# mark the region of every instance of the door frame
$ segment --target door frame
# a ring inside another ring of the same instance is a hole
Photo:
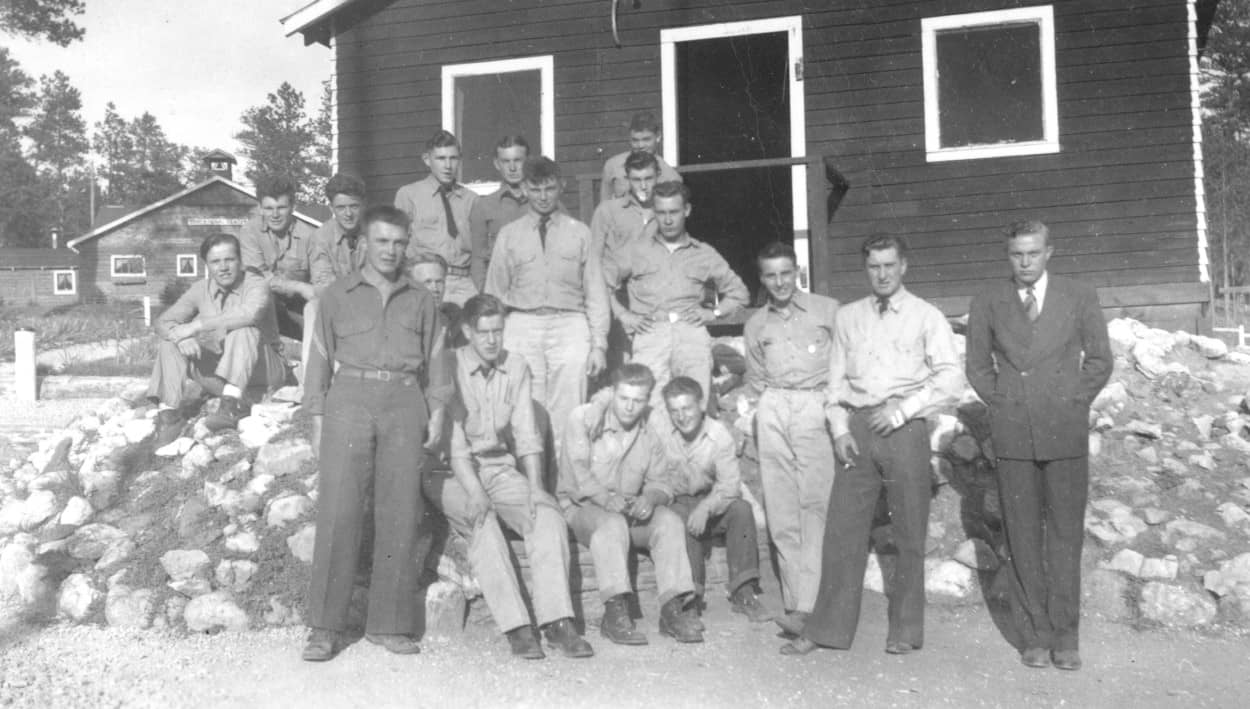
[[[801,14],[753,20],[664,29],[660,31],[663,156],[670,165],[678,166],[679,131],[677,103],[676,44],[682,42],[770,33],[786,32],[788,39],[788,57],[787,76],[790,100],[790,157],[806,157],[806,126],[805,97],[801,68],[803,64],[803,35]],[[807,291],[810,284],[810,248],[808,236],[807,169],[805,165],[791,166],[794,236],[801,286]]]

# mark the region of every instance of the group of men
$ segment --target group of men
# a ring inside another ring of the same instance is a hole
[[[191,381],[223,399],[210,428],[228,427],[247,408],[243,388],[274,376],[269,353],[284,325],[305,342],[301,380],[321,469],[305,660],[329,660],[340,650],[367,518],[372,515],[372,558],[366,638],[398,653],[416,653],[417,531],[426,501],[438,507],[468,543],[469,559],[495,620],[517,657],[543,658],[541,637],[569,658],[594,654],[574,623],[569,584],[569,535],[590,551],[604,607],[600,633],[613,643],[646,644],[633,619],[630,549],[646,549],[654,562],[660,603],[659,632],[682,642],[702,642],[707,542],[723,535],[728,553],[730,607],[758,623],[772,618],[761,602],[755,517],[742,495],[737,446],[726,425],[706,414],[712,381],[710,323],[747,305],[747,288],[715,249],[687,234],[691,192],[655,153],[661,134],[653,116],[641,113],[631,125],[631,148],[605,164],[602,199],[589,226],[562,209],[560,167],[513,135],[495,146],[500,189],[481,197],[458,182],[460,147],[454,136],[441,130],[426,145],[427,178],[400,188],[393,206],[366,207],[363,183],[337,174],[326,189],[335,216],[311,235],[292,219],[290,185],[261,186],[261,216],[240,235],[210,237],[202,251],[211,279],[192,288],[157,324],[165,339],[150,393],[161,398],[161,429],[181,428],[179,406]],[[898,558],[889,596],[887,652],[905,655],[923,646],[925,540],[931,487],[926,416],[955,401],[963,381],[954,336],[943,313],[903,287],[910,252],[902,236],[877,235],[861,249],[870,295],[848,304],[797,290],[797,256],[788,244],[769,244],[756,261],[767,299],[744,328],[747,394],[754,402],[764,509],[781,581],[783,655],[850,646],[855,633],[874,511],[885,497]],[[968,329],[967,378],[990,409],[1011,562],[1011,599],[1026,665],[1076,669],[1081,525],[1087,483],[1084,428],[1088,406],[1111,372],[1106,331],[1093,290],[1045,271],[1052,248],[1045,224],[1023,221],[1007,231],[1012,280],[974,299]],[[532,616],[521,590],[504,531],[521,536],[532,568]],[[590,396],[592,381],[609,384]]]

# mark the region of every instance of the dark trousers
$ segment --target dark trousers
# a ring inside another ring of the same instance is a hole
[[[880,493],[884,487],[897,553],[896,571],[888,588],[888,642],[905,642],[919,648],[923,643],[924,607],[924,554],[931,490],[929,467],[929,440],[925,420],[913,420],[884,437],[870,431],[867,412],[855,412],[850,418],[850,430],[859,451],[852,464],[839,471],[833,483],[823,543],[821,581],[816,603],[802,635],[821,646],[845,649],[851,647],[858,623],[871,528]]]
[[[372,572],[370,576],[366,632],[410,634],[418,629],[417,586],[419,569],[415,557],[419,523],[423,512],[421,476],[428,411],[421,387],[414,383],[364,381],[336,378],[326,397],[320,456],[319,491],[314,556],[309,596],[309,620],[311,627],[345,630],[369,503],[373,506]]]
[[[1088,494],[1088,459],[1083,457],[1046,461],[998,459],[999,491],[1010,559],[1006,571],[1009,575],[1009,599],[1013,624],[1019,633],[1022,647],[1061,650],[1078,650],[1081,554],[1084,537],[1084,515]]]
[[[304,335],[304,307],[307,301],[301,296],[296,295],[288,296],[274,294],[273,297],[279,333],[281,335],[302,342]]]
[[[740,498],[730,503],[723,513],[709,516],[708,524],[703,534],[693,535],[686,530],[686,547],[696,594],[702,596],[705,590],[706,576],[706,558],[712,542],[722,536],[725,541],[729,577],[727,590],[731,594],[745,583],[758,581],[760,577],[759,566],[759,552],[756,523],[750,504]],[[706,496],[679,495],[669,506],[681,519],[684,525],[694,507]]]

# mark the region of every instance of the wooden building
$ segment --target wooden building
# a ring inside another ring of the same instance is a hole
[[[167,286],[179,291],[180,281],[188,281],[208,275],[197,253],[203,238],[214,233],[237,233],[253,214],[257,205],[254,191],[219,174],[178,193],[95,226],[91,231],[70,241],[68,246],[81,254],[79,287],[85,297],[131,300],[149,296],[157,303]],[[316,227],[320,222],[297,210],[295,217]]]
[[[1055,271],[1079,275],[1097,285],[1110,310],[1192,329],[1199,327],[1208,297],[1197,60],[1217,0],[1055,0],[1045,3],[1004,0],[646,0],[641,3],[574,0],[313,0],[283,20],[287,32],[334,48],[335,165],[363,176],[375,201],[389,201],[398,187],[425,174],[420,158],[425,139],[440,126],[456,132],[465,144],[464,181],[490,182],[493,142],[504,133],[522,131],[570,177],[565,204],[588,219],[603,159],[626,148],[627,122],[635,111],[652,110],[662,118],[665,155],[695,191],[690,233],[717,246],[755,288],[753,255],[766,240],[794,239],[812,288],[848,300],[865,292],[858,246],[874,231],[907,235],[912,247],[908,285],[952,314],[963,312],[972,293],[1007,272],[1000,236],[1003,224],[1037,218],[1052,226]]]
[[[0,247],[0,304],[11,306],[34,304],[45,306],[69,305],[79,301],[79,255],[66,248],[34,248]]]

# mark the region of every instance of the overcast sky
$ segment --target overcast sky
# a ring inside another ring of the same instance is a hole
[[[87,33],[83,40],[63,49],[49,43],[28,43],[2,37],[26,72],[34,78],[61,69],[82,93],[88,131],[102,118],[105,105],[112,100],[126,119],[150,111],[172,140],[192,146],[219,148],[238,153],[233,136],[240,128],[238,118],[246,108],[259,104],[285,80],[304,93],[310,114],[317,110],[322,82],[332,75],[332,51],[321,45],[304,46],[301,36],[287,37],[279,20],[305,4],[309,0],[87,0],[85,14],[80,20]]]

